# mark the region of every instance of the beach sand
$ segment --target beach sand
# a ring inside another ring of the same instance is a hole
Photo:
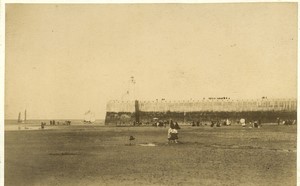
[[[233,185],[296,185],[296,126],[286,126],[268,125],[258,129],[243,128],[239,126],[213,128],[208,126],[198,127],[183,126],[179,133],[180,144],[167,144],[167,128],[145,127],[107,127],[91,125],[81,126],[68,126],[54,130],[31,130],[5,131],[5,185],[94,185]],[[129,145],[129,135],[135,136],[135,140]],[[148,143],[156,145],[144,146],[139,145]]]

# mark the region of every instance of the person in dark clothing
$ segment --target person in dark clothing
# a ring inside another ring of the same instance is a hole
[[[218,127],[220,127],[221,126],[219,120],[217,120],[216,125]]]
[[[258,121],[254,121],[254,128],[258,128]]]
[[[259,119],[258,122],[258,128],[262,127],[261,119]]]
[[[175,129],[178,129],[176,130],[181,129],[178,123],[176,121],[175,123]]]
[[[171,121],[170,127],[168,131],[168,139],[169,143],[172,142],[178,143],[178,132],[175,126],[177,125],[175,124],[172,122]]]
[[[211,121],[211,125],[209,126],[214,127],[215,123],[212,119]]]
[[[172,119],[170,122],[170,127],[171,129],[175,128],[175,125]]]
[[[280,125],[280,118],[278,116],[277,120],[277,124]]]
[[[41,129],[44,129],[44,127],[46,123],[42,122],[41,123]]]

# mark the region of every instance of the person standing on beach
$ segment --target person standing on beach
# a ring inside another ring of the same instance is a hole
[[[167,137],[168,139],[168,143],[173,142],[172,138],[171,140],[171,135],[172,129],[171,124],[169,130],[168,128],[168,133]]]
[[[227,127],[228,126],[232,124],[231,123],[229,119],[227,117],[226,122]]]
[[[280,125],[280,118],[278,116],[277,120],[277,124]]]
[[[41,129],[44,129],[44,127],[46,123],[42,122],[41,123]]]
[[[168,130],[168,141],[169,143],[174,141],[172,138],[171,134],[172,132],[173,127],[174,129],[174,125],[173,120],[170,120],[170,125],[168,126],[170,126]]]
[[[260,118],[258,121],[258,128],[261,128],[262,127],[262,123]]]
[[[244,127],[246,126],[245,120],[246,119],[242,118],[241,117],[240,122],[243,128]]]
[[[178,127],[176,127],[176,123],[175,125],[171,120],[170,128],[168,130],[168,140],[169,142],[173,142],[178,143],[178,132],[176,128],[179,128],[180,129],[179,125],[177,124]]]

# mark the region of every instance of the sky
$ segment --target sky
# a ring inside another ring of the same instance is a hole
[[[90,109],[95,112],[97,118],[101,119],[105,117],[106,103],[110,100],[121,100],[128,89],[131,75],[135,78],[136,100],[152,100],[165,98],[167,100],[197,100],[206,97],[230,97],[234,99],[255,99],[264,96],[271,98],[297,98],[297,3],[242,3],[240,4],[84,4],[6,4],[5,37],[5,119],[16,119],[19,113],[26,109],[28,119],[82,119],[85,112]]]

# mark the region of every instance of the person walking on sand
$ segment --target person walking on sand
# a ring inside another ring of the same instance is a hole
[[[172,122],[170,125],[170,127],[168,131],[168,138],[169,142],[173,143],[172,142],[178,143],[178,132],[176,128],[176,125]]]

